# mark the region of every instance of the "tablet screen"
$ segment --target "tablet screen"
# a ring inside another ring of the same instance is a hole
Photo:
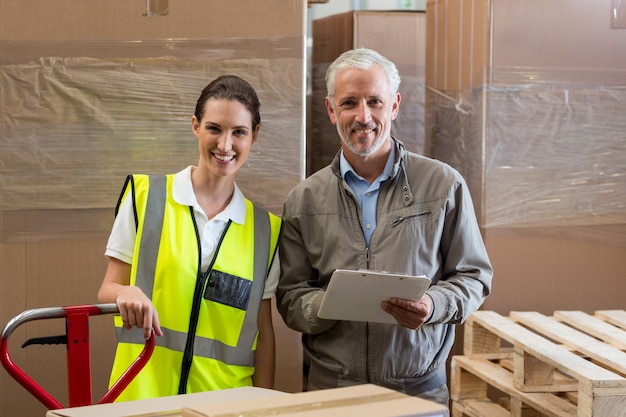
[[[319,318],[339,320],[373,322],[398,324],[393,316],[382,310],[381,302],[390,298],[395,297],[413,300],[420,300],[431,283],[430,279],[424,276],[413,276],[366,270],[351,270],[337,269],[332,275],[318,313]]]

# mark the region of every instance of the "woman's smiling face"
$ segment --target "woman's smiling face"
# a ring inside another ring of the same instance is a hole
[[[207,170],[211,174],[217,177],[225,177],[234,176],[247,159],[252,145],[257,137],[259,126],[253,129],[252,124],[252,115],[245,105],[236,100],[218,99],[211,98],[205,102],[203,118],[199,120],[194,116],[192,120],[192,128],[194,135],[198,138],[200,155],[199,168]]]

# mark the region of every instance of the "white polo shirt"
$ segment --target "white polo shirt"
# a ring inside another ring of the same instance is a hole
[[[180,204],[193,207],[201,243],[201,251],[202,255],[201,266],[203,272],[208,267],[225,226],[229,220],[239,224],[245,224],[246,209],[245,198],[235,182],[234,187],[234,192],[231,200],[224,210],[210,220],[196,200],[191,179],[192,165],[175,174],[173,181],[173,199]],[[106,257],[113,257],[129,264],[132,263],[136,237],[135,223],[131,200],[127,198],[122,204],[115,219],[110,236],[108,240],[105,253]],[[277,288],[280,271],[280,264],[277,253],[266,280],[263,300],[274,296]]]

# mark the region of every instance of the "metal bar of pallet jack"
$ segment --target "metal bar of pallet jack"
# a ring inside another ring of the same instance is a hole
[[[11,319],[3,330],[0,339],[0,362],[14,379],[50,410],[64,408],[62,404],[53,397],[42,387],[13,362],[8,351],[8,339],[15,329],[26,322],[42,319],[59,318],[66,318],[66,328],[68,348],[68,385],[70,400],[70,407],[85,405],[91,405],[91,370],[89,360],[89,337],[87,320],[89,315],[112,314],[118,313],[117,305],[113,304],[74,306],[43,308],[27,310]],[[98,403],[100,404],[114,401],[149,360],[155,345],[154,330],[146,343],[142,352],[118,380],[113,385]]]
[[[63,308],[66,313],[67,357],[68,392],[69,402],[69,406],[73,407],[88,404],[92,404],[92,391],[89,328],[89,316],[101,314],[99,310],[96,306],[90,305],[85,306],[72,306]]]
[[[29,310],[23,312],[9,321],[3,330],[0,341],[0,359],[5,368],[11,376],[49,409],[59,409],[64,407],[61,404],[11,360],[8,350],[8,338],[18,326],[27,322],[44,318],[55,318],[64,317],[64,313],[61,307],[54,307],[50,308],[45,308]]]

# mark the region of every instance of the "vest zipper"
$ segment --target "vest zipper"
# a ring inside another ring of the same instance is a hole
[[[193,359],[193,351],[194,343],[199,317],[200,308],[208,276],[213,266],[226,233],[231,223],[229,220],[222,234],[214,252],[214,254],[209,266],[205,272],[202,272],[200,267],[202,258],[201,246],[199,234],[196,221],[193,212],[193,206],[190,209],[196,235],[198,247],[198,271],[191,312],[188,332],[181,367],[181,376],[179,384],[178,394],[185,394],[186,392],[189,375]]]

